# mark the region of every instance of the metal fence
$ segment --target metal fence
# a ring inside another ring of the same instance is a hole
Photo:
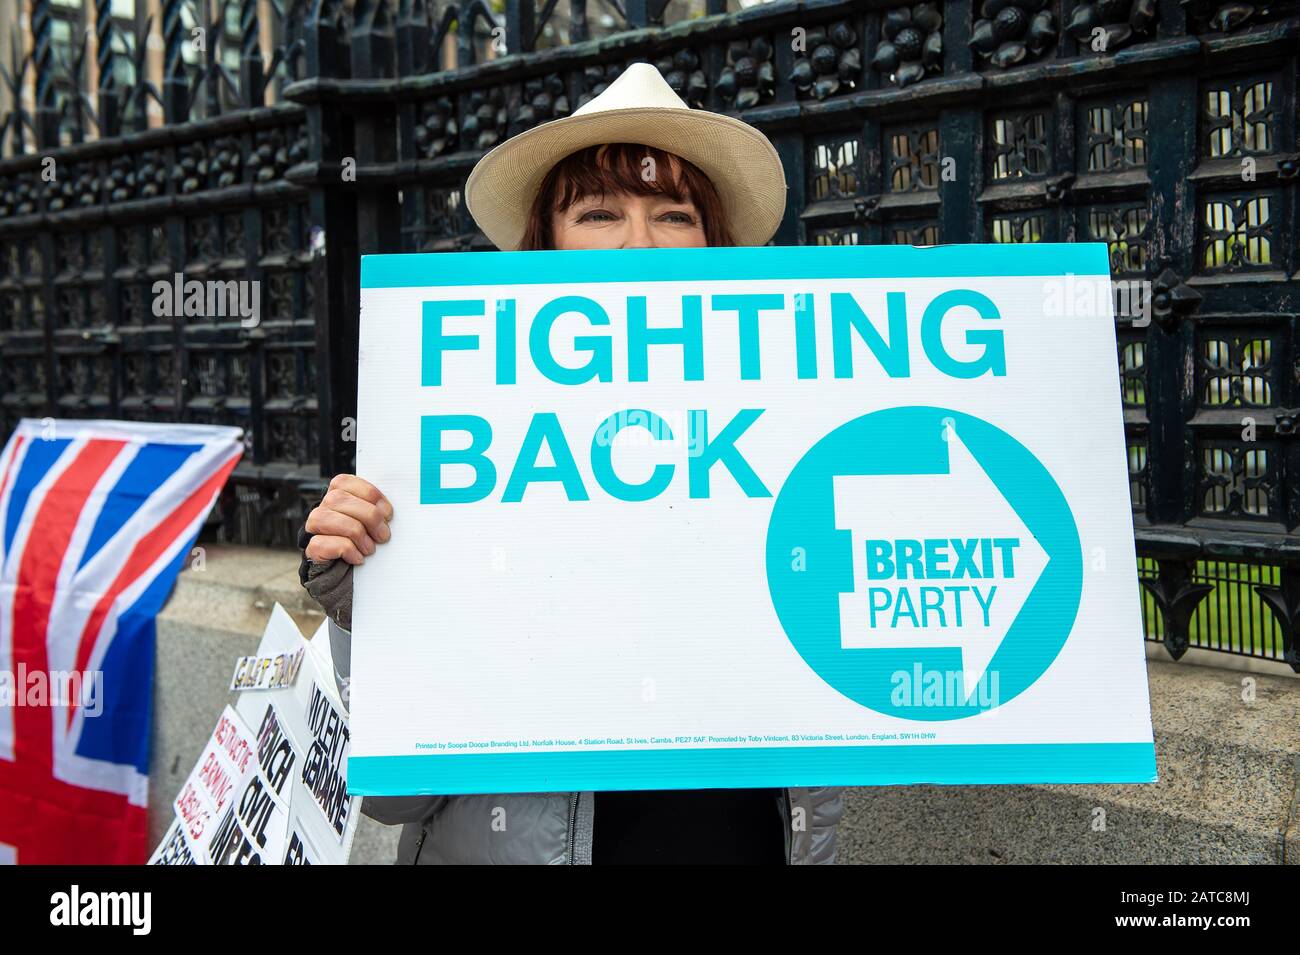
[[[1150,289],[1149,309],[1119,318],[1117,363],[1149,634],[1178,658],[1192,644],[1285,661],[1300,672],[1300,336],[1300,132],[1297,111],[1300,12],[1292,2],[986,0],[982,3],[774,2],[731,11],[719,0],[694,10],[660,0],[507,1],[502,17],[482,0],[437,4],[416,0],[159,0],[161,17],[129,26],[113,20],[111,0],[92,0],[97,87],[83,86],[87,45],[56,51],[52,0],[29,0],[30,43],[16,47],[6,79],[16,106],[3,120],[0,168],[0,431],[22,416],[100,416],[238,424],[248,431],[248,454],[221,499],[220,538],[286,546],[330,474],[352,468],[359,254],[376,252],[490,249],[463,208],[461,185],[478,156],[508,136],[579,108],[633,60],[650,60],[690,105],[737,114],[770,136],[787,169],[791,200],[774,244],[1106,241],[1115,279]],[[175,277],[261,282],[261,322],[156,314],[154,283]],[[144,58],[151,42],[163,48],[161,76],[151,76]],[[195,27],[211,38],[199,56],[192,47]],[[149,126],[149,109],[162,108],[163,126]]]

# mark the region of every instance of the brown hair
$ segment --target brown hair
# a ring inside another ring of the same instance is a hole
[[[588,147],[564,158],[548,172],[532,205],[520,250],[530,251],[553,248],[553,213],[566,210],[579,200],[589,196],[623,192],[643,196],[661,194],[676,202],[692,201],[701,215],[707,246],[734,246],[722,203],[715,186],[702,171],[685,159],[652,146],[630,143],[614,143]],[[642,165],[647,156],[653,160],[656,177],[650,181],[642,177]]]

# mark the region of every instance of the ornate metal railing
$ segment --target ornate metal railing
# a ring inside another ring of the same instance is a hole
[[[486,2],[161,0],[162,20],[141,26],[131,83],[119,82],[101,42],[95,95],[59,98],[58,89],[80,89],[81,65],[51,55],[49,0],[30,0],[32,41],[6,75],[19,103],[0,125],[6,157],[0,166],[0,428],[22,415],[100,415],[238,423],[249,431],[249,452],[222,501],[222,537],[283,545],[329,474],[352,466],[358,255],[371,252],[489,249],[463,208],[461,186],[478,155],[509,136],[576,109],[634,60],[651,60],[690,105],[735,113],[768,133],[787,167],[791,200],[775,244],[1107,241],[1116,278],[1150,290],[1149,307],[1120,317],[1117,362],[1126,418],[1131,486],[1150,635],[1177,657],[1194,645],[1283,660],[1300,672],[1300,224],[1297,2],[986,0],[982,3],[774,2],[732,12],[718,0],[679,20],[681,0],[508,1],[502,18]],[[261,281],[265,300],[261,324],[152,315],[152,282],[176,274]],[[165,49],[162,76],[151,79],[143,57],[152,30]],[[214,41],[186,54],[192,25],[205,23]],[[276,19],[275,48],[262,49],[266,10]],[[237,4],[239,35],[220,27]],[[149,109],[162,109],[164,126],[148,128]],[[108,17],[108,0],[95,0],[95,17]]]

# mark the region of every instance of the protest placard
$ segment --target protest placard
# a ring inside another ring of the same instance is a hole
[[[340,843],[344,839],[352,807],[347,785],[347,762],[350,734],[346,718],[332,700],[326,687],[313,681],[308,712],[308,726],[312,740],[301,772],[301,783],[310,792],[313,802]]]
[[[347,861],[357,826],[359,799],[347,793],[346,764],[348,729],[347,710],[333,685],[334,673],[325,624],[309,642],[281,606],[275,604],[256,656],[241,660],[279,661],[280,678],[269,680],[259,693],[239,693],[234,706],[227,706],[212,737],[174,802],[176,817],[150,860],[151,864],[341,864]],[[274,661],[264,669],[275,672]]]
[[[249,778],[255,774],[252,736],[242,718],[228,705],[220,718],[205,749],[174,800],[173,809],[192,843],[206,848],[213,838],[215,827],[227,816],[236,797],[242,793]]]
[[[177,816],[173,816],[172,822],[160,843],[148,860],[148,865],[198,865],[207,864],[207,858],[200,852],[196,852],[186,832],[182,820]]]
[[[254,736],[255,757],[252,768],[243,778],[238,793],[226,808],[217,832],[213,836],[208,855],[215,864],[247,863],[274,864],[282,855],[289,823],[288,782],[297,759],[292,742],[288,737],[274,703],[267,702],[260,723]]]
[[[726,248],[374,256],[363,257],[357,473],[381,489],[395,507],[394,536],[354,572],[351,792],[389,794],[864,784],[1153,781],[1155,771],[1106,246]]]
[[[309,838],[301,833],[301,827],[295,824],[291,829],[282,865],[311,865],[320,864],[318,855]]]
[[[273,864],[282,858],[288,824],[288,806],[276,797],[266,778],[259,772],[252,772],[245,781],[237,799],[227,807],[219,825],[213,835],[208,851],[209,857],[214,864]]]
[[[236,700],[235,709],[265,732],[259,735],[269,748],[267,776],[277,782],[277,792],[285,794],[290,808],[289,824],[277,860],[289,864],[344,864],[348,860],[360,815],[360,799],[348,792],[346,773],[346,742],[350,734],[348,711],[336,688],[327,624],[323,623],[309,641],[301,637],[298,627],[280,605],[275,605],[258,651],[258,657],[291,656],[302,650],[302,665],[290,687],[251,694],[243,693]],[[274,720],[268,720],[265,707],[274,706]]]

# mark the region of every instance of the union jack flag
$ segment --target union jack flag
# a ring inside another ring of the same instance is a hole
[[[244,449],[239,428],[121,422],[23,419],[0,455],[0,675],[9,689],[0,708],[0,862],[134,864],[147,859],[146,811],[156,617],[209,511]]]

